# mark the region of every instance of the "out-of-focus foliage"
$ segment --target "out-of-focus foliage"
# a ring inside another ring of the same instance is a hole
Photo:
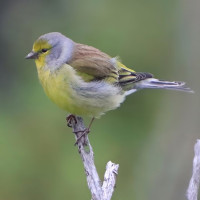
[[[137,71],[147,71],[162,79],[186,81],[196,92],[194,95],[170,91],[158,91],[148,90],[139,92],[127,98],[126,102],[117,110],[109,112],[99,120],[94,121],[90,137],[95,153],[95,162],[102,178],[106,162],[110,160],[120,164],[117,186],[113,199],[162,200],[177,199],[184,199],[185,193],[192,169],[193,146],[196,139],[200,137],[200,106],[199,83],[200,43],[199,39],[200,31],[199,9],[200,2],[195,0],[187,1],[146,0],[142,1],[130,0],[92,0],[61,0],[27,1],[23,0],[11,1],[3,0],[0,7],[0,141],[0,200],[39,200],[90,199],[82,164],[74,144],[74,137],[65,122],[66,113],[62,111],[47,98],[38,82],[35,64],[23,58],[31,49],[33,41],[39,36],[47,32],[58,31],[78,42],[92,45],[113,56],[119,55],[126,65],[133,68]],[[85,119],[87,123],[90,119]]]

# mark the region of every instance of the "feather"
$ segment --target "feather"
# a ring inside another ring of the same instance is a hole
[[[74,53],[72,59],[66,64],[68,64],[74,68],[83,79],[85,79],[85,73],[87,77],[86,79],[87,79],[89,74],[91,79],[96,80],[105,79],[111,77],[112,77],[117,80],[118,73],[117,75],[117,70],[113,63],[111,61],[111,57],[97,49],[93,47],[86,45],[76,43],[74,49]],[[87,80],[90,81],[92,80]]]
[[[148,78],[146,79],[141,81],[135,84],[134,87],[136,89],[144,89],[148,88],[153,89],[161,89],[174,90],[187,92],[192,93],[194,93],[194,91],[190,89],[190,88],[185,85],[186,84],[185,82],[177,81],[166,81],[153,78]]]

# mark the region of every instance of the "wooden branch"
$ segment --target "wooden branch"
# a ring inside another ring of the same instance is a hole
[[[94,155],[93,150],[88,138],[88,135],[83,133],[86,129],[82,118],[74,115],[74,119],[70,120],[70,125],[72,128],[75,135],[77,147],[78,147],[78,151],[81,157],[84,167],[87,180],[88,186],[90,190],[92,197],[93,200],[110,200],[114,191],[114,187],[116,182],[116,175],[118,172],[119,165],[115,164],[110,161],[107,163],[106,170],[104,177],[103,187],[97,172],[94,162]]]
[[[104,175],[104,181],[102,186],[103,192],[103,198],[107,200],[108,199],[110,200],[114,191],[116,180],[116,175],[118,174],[118,170],[119,166],[118,164],[115,164],[110,161],[109,161],[106,166],[106,171]]]
[[[200,140],[198,139],[194,147],[194,152],[195,156],[194,154],[193,165],[193,172],[187,191],[187,199],[190,200],[197,200],[198,198],[198,194],[200,179]]]

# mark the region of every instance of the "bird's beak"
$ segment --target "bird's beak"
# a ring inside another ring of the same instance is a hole
[[[25,58],[26,59],[36,59],[38,57],[38,53],[36,52],[31,51]]]

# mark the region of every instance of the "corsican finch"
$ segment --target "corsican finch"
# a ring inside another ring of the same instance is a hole
[[[97,117],[110,110],[116,109],[124,101],[126,96],[135,92],[141,89],[149,88],[156,89],[163,89],[176,90],[188,92],[193,92],[190,88],[186,87],[184,82],[177,82],[163,81],[153,78],[152,74],[144,72],[136,72],[122,64],[117,58],[113,58],[97,49],[93,47],[77,43],[57,32],[52,32],[41,36],[34,42],[32,51],[25,57],[28,59],[35,59],[39,78],[45,92],[50,99],[63,109],[74,115],[86,115],[92,117]]]

